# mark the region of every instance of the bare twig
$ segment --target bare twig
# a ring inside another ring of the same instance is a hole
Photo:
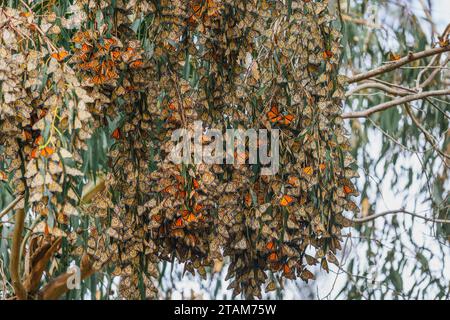
[[[349,97],[360,91],[368,89],[379,89],[390,94],[398,96],[405,96],[409,94],[411,92],[403,89],[396,89],[388,86],[381,83],[372,82],[368,82],[360,85],[354,88],[348,92],[346,93],[346,97]]]
[[[359,74],[354,76],[348,80],[349,84],[357,82],[371,78],[387,72],[389,72],[399,68],[411,62],[431,56],[441,54],[441,53],[450,51],[450,45],[446,45],[448,46],[434,48],[415,53],[410,53],[406,56],[398,60],[364,73]]]
[[[346,14],[342,14],[342,20],[350,22],[356,24],[364,25],[368,27],[368,28],[377,29],[382,29],[382,26],[379,24],[372,22],[369,21],[365,19],[352,17]]]
[[[342,118],[346,119],[353,118],[364,118],[369,116],[377,112],[383,111],[387,109],[413,101],[422,99],[433,96],[441,96],[450,94],[450,88],[445,90],[439,90],[424,92],[413,94],[387,102],[375,106],[363,111],[358,111],[346,113],[342,114]]]
[[[436,69],[432,71],[432,72],[427,79],[423,81],[424,82],[419,85],[420,90],[426,87],[433,81],[436,76],[441,70],[442,69]],[[445,66],[449,61],[449,57],[447,56],[445,60],[441,66]]]
[[[428,65],[420,71],[417,77],[416,82],[416,90],[420,90],[420,87],[421,79],[425,73],[426,72],[437,63],[438,63],[441,57],[441,55],[435,55],[433,57]],[[433,72],[437,72],[434,69]],[[438,73],[439,71],[439,70],[437,71]]]
[[[450,220],[441,219],[437,219],[423,216],[406,210],[404,209],[399,209],[397,210],[387,211],[361,218],[354,218],[351,220],[354,224],[367,222],[372,221],[380,217],[401,213],[407,214],[417,218],[430,222],[448,224],[450,224]]]
[[[424,0],[419,0],[420,3],[422,7],[426,17],[426,19],[430,24],[431,25],[432,37],[435,38],[433,37],[438,34],[437,33],[436,25],[433,19],[431,12],[431,8],[427,6]]]
[[[425,135],[425,139],[430,143],[434,150],[438,152],[441,157],[442,155],[442,160],[445,165],[447,165],[447,163],[446,159],[450,159],[450,156],[441,151],[434,136],[425,129],[414,115],[411,110],[407,103],[406,105],[405,103],[405,109],[408,115],[420,131]]]

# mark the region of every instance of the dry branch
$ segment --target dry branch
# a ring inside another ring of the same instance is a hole
[[[450,94],[450,88],[445,90],[438,90],[418,93],[409,95],[380,104],[363,111],[350,112],[342,114],[342,118],[346,119],[355,118],[364,118],[369,116],[374,113],[386,110],[387,109],[413,101],[422,99],[433,96],[441,96]]]
[[[392,71],[401,67],[411,62],[431,56],[440,54],[446,52],[450,51],[450,45],[446,45],[448,46],[434,48],[415,53],[410,53],[406,56],[394,62],[391,62],[385,65],[364,73],[359,74],[354,76],[348,80],[348,84],[354,83],[374,77],[384,73]]]
[[[353,89],[346,93],[346,97],[349,97],[353,95],[358,92],[368,89],[378,89],[383,91],[392,95],[403,96],[410,94],[410,91],[408,91],[404,89],[396,89],[388,86],[381,83],[372,82],[368,82],[360,85],[354,88]]]
[[[354,224],[361,223],[372,221],[380,217],[401,213],[407,214],[417,218],[430,222],[448,224],[450,224],[450,220],[440,219],[436,219],[428,217],[423,216],[409,211],[407,211],[404,209],[397,209],[399,210],[395,210],[383,212],[376,214],[370,215],[366,217],[360,218],[355,218],[351,220]]]

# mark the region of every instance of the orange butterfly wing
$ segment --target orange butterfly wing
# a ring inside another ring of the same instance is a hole
[[[121,136],[121,133],[119,128],[116,128],[111,135],[115,140],[119,140]]]
[[[303,170],[303,173],[307,175],[312,175],[313,173],[313,168],[311,166],[307,166],[309,167],[305,167]]]
[[[267,116],[270,122],[274,123],[279,121],[283,118],[280,115],[278,108],[276,105],[274,105],[270,108],[272,109],[267,113]]]
[[[175,229],[180,228],[184,228],[184,222],[183,218],[179,217],[181,218],[179,218],[174,222],[173,226]]]
[[[289,125],[294,119],[294,115],[290,114],[289,114],[284,117],[284,121],[283,121],[285,125]]]
[[[353,192],[353,189],[349,186],[345,185],[343,188],[345,194],[349,194]]]
[[[46,146],[48,147],[43,148],[40,153],[41,155],[41,156],[45,157],[49,157],[54,154],[54,149],[50,147]]]
[[[293,201],[294,203],[294,199],[293,197],[288,195],[284,195],[281,199],[280,201],[280,205],[283,206],[289,206]]]
[[[274,253],[271,253],[268,257],[269,262],[276,262],[278,261],[278,257],[277,253],[273,252]]]
[[[266,248],[266,249],[270,251],[274,249],[275,245],[274,241],[271,241],[267,243]]]

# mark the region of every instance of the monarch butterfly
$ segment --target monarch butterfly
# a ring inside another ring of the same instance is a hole
[[[285,195],[281,198],[280,203],[280,205],[283,206],[288,206],[293,202],[294,202],[295,199],[291,196],[287,195]]]
[[[250,194],[251,193],[246,193],[244,200],[247,207],[250,207],[252,203],[252,198]]]
[[[283,267],[283,272],[286,274],[290,274],[292,270],[291,269],[288,264],[284,264]]]
[[[22,17],[30,17],[31,16],[31,12],[21,12],[20,15]]]
[[[313,173],[313,168],[311,166],[307,166],[309,167],[305,167],[303,170],[303,173],[307,175],[312,175]]]
[[[48,147],[42,148],[40,152],[41,156],[45,157],[49,157],[54,153],[54,149],[50,147],[46,146]]]
[[[111,227],[114,228],[122,228],[123,226],[122,222],[116,217],[113,217],[111,221]]]
[[[87,39],[91,37],[89,31],[81,32],[82,31],[78,32],[76,32],[78,33],[74,36],[73,41],[77,43],[81,43],[84,39]]]
[[[194,247],[197,241],[197,238],[193,235],[192,234],[188,234],[185,238],[185,240],[186,244],[192,247]]]
[[[97,75],[93,77],[91,81],[95,84],[100,85],[105,83],[107,79],[105,75],[101,74],[99,75]]]
[[[202,14],[203,9],[202,2],[201,0],[199,1],[193,1],[191,4],[192,9],[194,13],[193,15],[197,17],[200,17]]]
[[[30,154],[30,158],[33,159],[39,158],[38,157],[38,148],[34,148],[31,152]]]
[[[267,243],[266,248],[267,250],[272,251],[274,249],[275,245],[274,241],[271,241]]]
[[[271,108],[271,110],[267,113],[267,117],[268,117],[270,122],[274,123],[278,123],[277,122],[281,124],[288,125],[294,120],[294,116],[290,114],[285,116],[281,114],[280,113],[277,106],[275,105],[274,104]]]
[[[298,177],[294,176],[290,176],[288,179],[288,184],[289,184],[294,187],[299,187],[300,185],[300,179]]]
[[[175,178],[179,184],[185,184],[184,183],[184,178],[180,175],[176,175]],[[180,189],[180,185],[179,186]]]
[[[441,47],[445,47],[449,45],[449,40],[444,38],[439,37],[439,46]]]
[[[110,69],[106,71],[106,77],[110,79],[115,79],[119,77],[119,76],[114,70]]]
[[[135,60],[137,61],[133,61],[130,65],[131,68],[133,69],[137,69],[141,67],[142,67],[143,63],[142,60]]]
[[[189,223],[194,222],[198,221],[197,220],[196,216],[191,212],[190,212],[185,216],[183,217],[185,221]]]
[[[325,50],[323,53],[323,57],[325,60],[329,59],[333,57],[333,53],[329,50]]]
[[[268,260],[268,261],[274,263],[272,262],[276,262],[278,261],[278,257],[277,253],[273,252],[270,255],[269,253]]]
[[[182,219],[181,217],[177,219],[173,224],[173,228],[176,229],[180,228],[184,228],[184,222],[183,217]]]
[[[345,194],[348,194],[353,193],[353,189],[349,186],[345,185],[343,188]]]
[[[288,125],[294,120],[294,116],[291,114],[287,114],[289,115],[284,116],[284,120],[283,123],[284,125]]]
[[[121,55],[120,51],[116,50],[115,50],[111,52],[111,56],[113,60],[117,60],[119,59]]]
[[[319,165],[319,168],[322,172],[326,167],[327,166],[323,163]]]
[[[115,139],[115,140],[119,140],[121,137],[121,135],[120,128],[116,128],[111,135],[111,137]]]
[[[203,209],[203,205],[199,204],[196,204],[194,207],[194,212],[198,212],[202,210]]]
[[[200,187],[199,182],[195,179],[193,179],[193,185],[194,189],[198,189]]]
[[[389,55],[389,60],[392,61],[397,61],[401,59],[401,56],[398,54],[397,54],[390,52]]]
[[[283,118],[282,117],[279,112],[278,108],[276,105],[272,105],[271,109],[270,110],[267,114],[268,117],[270,122],[274,123],[279,121]]]
[[[308,280],[313,280],[315,278],[313,274],[309,270],[305,269],[304,269],[300,276],[302,279],[303,280],[307,281]]]
[[[170,104],[169,102],[168,108],[173,111],[177,110],[177,106],[176,103],[172,102]]]
[[[87,53],[91,51],[91,46],[87,43],[83,43],[81,49],[82,52]]]
[[[266,292],[270,292],[276,290],[276,285],[275,281],[271,281],[266,287],[265,290]]]
[[[82,34],[78,34],[78,32],[73,38],[73,40],[72,41],[76,43],[81,43],[82,40],[83,42],[83,38],[84,38]]]
[[[47,223],[45,223],[44,228],[44,233],[46,236],[50,234],[49,228]]]
[[[171,230],[170,235],[177,238],[183,238],[185,234],[184,230],[182,229],[173,229],[175,230]]]
[[[32,139],[32,133],[30,131],[24,130],[23,133],[23,138],[26,142],[27,141]]]
[[[60,62],[65,59],[68,55],[68,52],[66,50],[62,49],[61,51],[51,54],[51,57],[56,59],[56,60]]]
[[[46,116],[47,112],[47,111],[46,109],[43,109],[39,110],[39,119],[40,119]]]

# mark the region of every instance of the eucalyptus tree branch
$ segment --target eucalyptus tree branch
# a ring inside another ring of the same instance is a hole
[[[350,112],[342,114],[342,119],[359,118],[364,118],[368,117],[374,113],[386,110],[393,107],[407,103],[413,101],[422,99],[433,96],[441,96],[450,94],[450,88],[445,90],[437,90],[424,92],[413,94],[408,95],[401,98],[396,99],[380,104],[363,111],[358,111]]]
[[[447,166],[447,162],[446,159],[450,159],[450,156],[441,151],[434,136],[426,130],[412,112],[408,104],[405,104],[405,109],[408,115],[421,132],[425,135],[425,139],[429,142],[435,151],[439,153],[439,154],[442,158],[443,163]]]
[[[398,89],[412,93],[417,93],[417,91],[408,87],[402,85],[389,82],[380,79],[374,78],[369,80],[372,81],[379,83],[384,84],[387,86],[398,88]]]
[[[346,21],[356,24],[364,25],[368,27],[368,28],[377,29],[382,29],[382,25],[372,22],[369,21],[365,19],[360,18],[356,18],[346,14],[342,14],[342,18],[345,22]]]
[[[420,71],[417,77],[416,82],[416,90],[420,90],[420,88],[421,80],[424,74],[432,67],[436,65],[436,61],[438,65],[439,63],[439,59],[441,58],[441,54],[433,56],[433,57],[428,65]],[[433,73],[438,72],[440,71],[433,70]]]
[[[354,218],[350,220],[355,224],[364,223],[375,220],[376,219],[380,217],[401,213],[403,213],[430,222],[446,224],[450,224],[450,220],[442,219],[437,219],[423,216],[413,212],[408,211],[404,209],[399,209],[397,210],[387,211],[376,214],[371,215],[361,218]]]
[[[419,86],[419,89],[422,89],[426,87],[433,81],[436,76],[441,70],[442,69],[436,69],[432,71],[432,72],[427,79],[422,82]],[[449,61],[449,57],[447,56],[444,62],[441,66],[445,66]]]
[[[433,38],[437,33],[437,30],[436,25],[433,19],[431,11],[431,8],[428,6],[427,5],[424,0],[419,0],[420,3],[422,7],[426,17],[426,19],[430,24]]]
[[[10,273],[12,285],[17,299],[22,300],[27,300],[27,294],[25,289],[23,285],[19,274],[20,262],[20,248],[22,237],[22,232],[24,228],[25,214],[25,209],[18,209],[15,216],[15,223],[12,244],[10,258],[11,256],[10,265]]]
[[[366,89],[379,89],[390,94],[398,96],[405,96],[409,94],[411,92],[403,89],[396,89],[388,86],[381,83],[373,82],[367,82],[360,85],[359,85],[346,93],[346,97],[350,97],[356,93]]]
[[[431,56],[441,54],[450,51],[450,45],[446,45],[448,46],[434,48],[415,53],[410,53],[406,56],[398,60],[364,73],[359,74],[354,76],[348,80],[348,84],[359,82],[394,70],[399,68],[411,62]]]

